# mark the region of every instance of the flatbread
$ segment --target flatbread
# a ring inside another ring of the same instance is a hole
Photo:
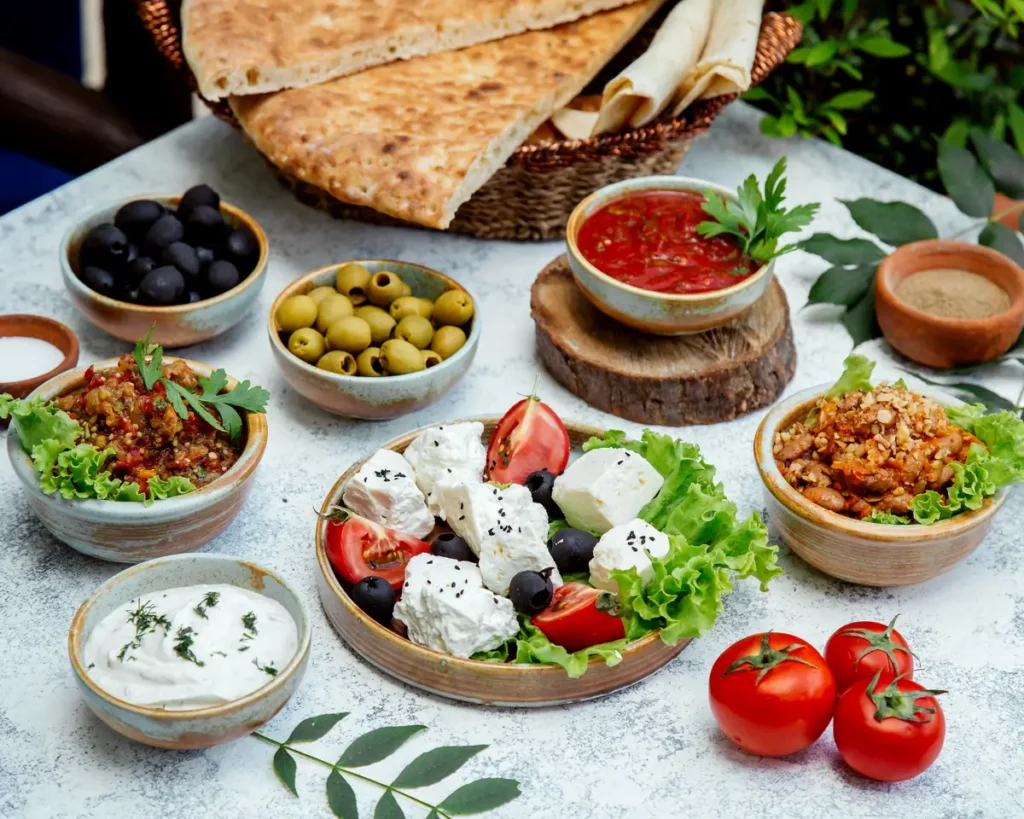
[[[255,94],[315,84],[384,63],[459,48],[528,31],[547,28],[631,3],[636,0],[184,0],[181,12],[183,52],[203,96],[213,101],[231,95]]]
[[[664,2],[651,0],[549,30],[532,32],[460,50],[382,66],[316,86],[293,89],[269,95],[231,97],[230,104],[247,135],[270,161],[295,177],[318,186],[343,201],[369,207],[404,220],[442,229],[449,225],[458,207],[486,182],[520,144],[557,109],[573,98]]]

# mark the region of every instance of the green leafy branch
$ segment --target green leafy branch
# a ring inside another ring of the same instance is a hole
[[[429,810],[428,819],[449,819],[453,816],[476,814],[496,809],[520,796],[518,781],[502,778],[483,778],[459,787],[435,806],[408,791],[439,783],[457,771],[470,759],[488,747],[484,745],[439,747],[422,753],[408,764],[391,783],[382,782],[352,769],[374,764],[389,757],[414,735],[426,729],[423,725],[391,726],[372,730],[353,740],[334,764],[294,747],[294,743],[318,741],[348,714],[342,712],[325,714],[306,719],[299,723],[283,743],[256,731],[251,736],[277,747],[272,762],[274,771],[284,786],[297,798],[296,779],[297,766],[295,755],[331,769],[326,781],[326,798],[333,815],[342,819],[359,819],[356,796],[346,776],[376,786],[384,791],[374,810],[374,819],[404,819],[404,813],[396,796]]]

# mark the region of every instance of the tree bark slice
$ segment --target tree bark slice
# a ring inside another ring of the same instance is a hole
[[[795,372],[796,356],[786,296],[775,279],[762,298],[745,314],[728,325],[699,334],[670,337],[645,334],[619,324],[593,307],[576,286],[564,254],[549,264],[537,277],[531,292],[531,313],[535,322],[539,358],[559,383],[592,406],[638,423],[672,426],[715,423],[732,419],[774,403]]]

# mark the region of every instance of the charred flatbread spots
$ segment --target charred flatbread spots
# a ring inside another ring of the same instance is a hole
[[[230,104],[248,136],[273,163],[291,175],[324,189],[339,199],[434,228],[448,227],[458,207],[483,185],[521,143],[558,108],[570,101],[653,13],[663,0],[651,0],[545,31],[532,32],[469,48],[382,66],[312,87],[293,89],[266,96],[233,97]]]

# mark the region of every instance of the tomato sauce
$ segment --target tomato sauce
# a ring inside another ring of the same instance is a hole
[[[756,264],[742,253],[738,244],[732,237],[724,235],[708,238],[698,235],[697,224],[713,219],[702,210],[703,194],[690,191],[661,190],[631,193],[602,207],[585,220],[577,235],[577,247],[587,260],[605,274],[628,285],[663,293],[701,293],[730,287],[750,277],[757,269]]]

